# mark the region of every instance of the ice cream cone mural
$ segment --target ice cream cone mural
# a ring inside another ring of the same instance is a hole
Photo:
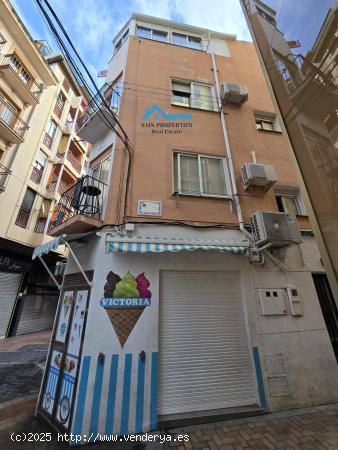
[[[121,345],[123,347],[131,332],[145,308],[151,304],[151,293],[149,289],[150,283],[143,272],[135,278],[129,271],[120,278],[115,272],[110,272],[107,276],[107,281],[104,287],[104,298],[101,299],[101,305],[105,310],[112,324]]]

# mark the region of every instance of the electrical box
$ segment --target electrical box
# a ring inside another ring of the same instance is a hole
[[[290,287],[286,288],[287,297],[290,309],[291,315],[294,316],[302,316],[303,314],[303,309],[301,300],[298,289],[294,287]]]
[[[285,289],[276,288],[278,289],[273,289],[267,288],[269,289],[258,289],[259,300],[261,309],[261,314],[266,316],[277,315],[287,315],[287,310],[285,300]]]

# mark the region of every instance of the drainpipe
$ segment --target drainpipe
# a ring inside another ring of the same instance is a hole
[[[72,133],[75,129],[75,127],[80,108],[78,107],[76,112],[70,132],[69,138],[67,143],[66,148],[64,155],[64,158],[66,158],[68,153],[72,137]],[[53,211],[56,200],[54,199],[51,203],[51,205],[47,218],[43,234],[44,238],[47,233],[51,216]],[[60,170],[57,181],[55,187],[55,191],[56,195],[57,195],[62,176],[64,169],[64,164],[62,164]],[[71,106],[71,102],[69,102],[70,104]]]
[[[226,152],[226,157],[230,174],[230,179],[232,188],[232,192],[235,202],[236,208],[240,231],[244,234],[246,238],[253,242],[254,242],[253,236],[245,229],[238,191],[237,188],[235,174],[233,164],[231,149],[227,132],[225,121],[225,117],[221,101],[220,91],[217,68],[213,51],[211,55],[214,74],[215,80],[217,99],[218,106],[220,109],[221,121],[224,141]],[[270,253],[266,248],[261,251],[275,264],[284,272],[288,272],[286,266],[282,263]],[[255,152],[252,152],[253,159],[255,162],[256,158]]]
[[[240,231],[251,241],[253,241],[252,235],[245,229],[238,191],[237,188],[235,174],[233,164],[231,149],[225,122],[225,117],[221,102],[220,89],[217,68],[214,53],[212,52],[211,54],[213,70],[214,74],[218,106],[220,110],[220,115],[226,154],[227,163],[230,175],[230,179],[233,197],[235,202]]]

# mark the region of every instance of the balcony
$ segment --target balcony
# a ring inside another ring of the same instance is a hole
[[[324,120],[329,115],[333,113],[338,107],[338,91],[337,80],[335,80],[334,73],[336,67],[335,60],[324,69],[319,68],[306,58],[300,54],[298,55],[288,55],[287,59],[280,63],[280,72],[291,97],[293,98],[293,103],[301,110],[304,106],[309,114],[309,111],[313,116],[320,120]]]
[[[62,194],[57,206],[53,219],[50,223],[49,228],[52,235],[57,235],[70,232],[74,233],[87,231],[102,225],[103,210],[108,186],[104,183],[90,176],[86,176],[81,179],[69,189]]]
[[[46,132],[44,136],[43,143],[48,149],[51,149],[53,142],[54,138],[51,136]]]
[[[19,116],[19,115],[11,105],[5,101],[3,97],[0,96],[0,137],[7,141],[8,143],[17,144],[24,142],[25,136],[29,127]]]
[[[15,222],[16,225],[22,227],[22,228],[26,228],[28,223],[31,211],[27,210],[23,208],[20,208]]]
[[[7,41],[4,36],[0,33],[0,50],[1,52],[2,48]]]
[[[5,191],[8,181],[10,175],[12,171],[2,164],[0,164],[0,193],[4,191]]]
[[[43,233],[47,222],[47,218],[43,217],[38,217],[36,221],[35,227],[34,228],[34,232],[39,233]]]
[[[116,122],[111,115],[111,112],[116,112],[117,108],[116,106],[119,102],[120,96],[111,86],[106,83],[92,99],[87,106],[84,113],[80,118],[77,125],[77,133],[80,138],[92,144],[96,142],[102,135],[115,126]],[[105,98],[105,102],[104,104],[101,97]]]
[[[40,184],[42,177],[43,173],[44,172],[38,169],[38,168],[34,166],[31,173],[30,180],[37,184]]]
[[[57,192],[58,193],[61,195],[67,190],[68,190],[70,186],[61,180],[58,187]],[[47,192],[51,194],[52,193],[56,193],[56,187],[57,183],[56,181],[52,181],[47,187]]]
[[[18,57],[14,54],[9,54],[4,57],[0,64],[0,74],[23,101],[25,104],[34,105],[38,103],[43,89],[43,84],[38,85],[23,65]]]
[[[68,160],[72,165],[78,174],[82,173],[81,172],[82,166],[81,160],[77,159],[75,155],[70,151],[68,151],[67,158]]]

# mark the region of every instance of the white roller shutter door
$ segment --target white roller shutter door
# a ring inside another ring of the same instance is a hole
[[[240,291],[240,273],[163,271],[160,278],[160,331],[159,354],[159,415],[194,412],[257,404],[257,398],[252,366],[247,340],[247,335]]]
[[[0,338],[5,337],[6,333],[13,310],[19,289],[21,284],[22,274],[13,273],[7,272],[0,272]]]

